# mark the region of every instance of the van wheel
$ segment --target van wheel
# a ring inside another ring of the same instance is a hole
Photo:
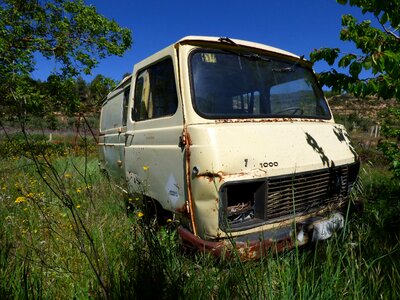
[[[110,176],[107,170],[103,168],[99,167],[100,172],[101,176],[102,176],[108,180],[109,181],[111,180]]]
[[[143,214],[141,218],[148,224],[153,224],[157,226],[164,226],[168,224],[173,218],[173,213],[164,209],[158,201],[146,196],[142,196],[143,200],[139,202],[138,207],[137,207]]]

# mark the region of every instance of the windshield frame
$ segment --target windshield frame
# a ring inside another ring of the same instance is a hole
[[[238,48],[231,47],[227,49],[206,47],[200,47],[191,51],[188,57],[189,81],[191,93],[191,99],[192,107],[199,116],[206,119],[240,119],[244,120],[259,119],[280,119],[284,118],[299,119],[332,120],[332,115],[329,106],[323,94],[322,90],[315,74],[306,61],[302,61],[302,57],[297,59],[288,57],[275,53],[271,53],[260,50],[256,52],[256,49],[242,47]],[[195,55],[200,53],[211,54],[219,54],[235,56],[248,60],[261,61],[265,63],[271,62],[278,63],[282,63],[288,66],[276,72],[287,73],[293,72],[293,69],[298,68],[307,73],[311,82],[312,92],[316,102],[315,107],[320,106],[324,114],[317,115],[317,113],[313,115],[307,114],[298,114],[297,111],[293,111],[286,113],[281,113],[276,115],[266,112],[255,114],[251,113],[245,114],[214,114],[205,112],[200,109],[196,102],[196,91],[194,75],[193,58]]]

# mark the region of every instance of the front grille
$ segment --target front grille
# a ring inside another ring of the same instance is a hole
[[[347,167],[335,169],[331,172],[326,170],[302,174],[295,174],[291,176],[272,178],[266,181],[265,208],[264,220],[271,220],[293,216],[295,214],[299,215],[313,211],[324,206],[339,206],[341,201],[347,192]]]
[[[295,215],[301,215],[317,211],[327,207],[331,210],[341,207],[349,194],[349,188],[355,179],[350,173],[354,173],[352,165],[348,166],[337,167],[309,172],[266,178],[265,180],[230,183],[225,184],[221,189],[222,206],[220,212],[220,227],[226,230],[240,230],[260,225],[260,223],[270,223],[291,218]]]

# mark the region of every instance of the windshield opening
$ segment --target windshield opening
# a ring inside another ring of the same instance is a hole
[[[194,107],[198,114],[206,118],[280,118],[284,117],[330,119],[331,117],[327,104],[311,70],[291,61],[280,60],[270,57],[244,55],[214,50],[203,50],[192,53],[190,60],[191,73],[192,99]]]

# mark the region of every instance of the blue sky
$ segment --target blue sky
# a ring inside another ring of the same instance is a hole
[[[187,35],[197,35],[224,36],[257,42],[280,48],[308,58],[311,51],[316,48],[327,47],[338,47],[347,52],[355,51],[351,43],[344,43],[339,40],[339,33],[341,26],[341,15],[350,13],[360,20],[364,18],[359,9],[353,7],[340,5],[334,0],[302,0],[260,1],[256,0],[240,1],[233,0],[229,1],[208,0],[196,1],[187,1],[122,0],[117,1],[103,0],[85,0],[86,3],[95,6],[99,13],[118,22],[121,26],[131,28],[133,35],[133,46],[121,57],[110,57],[102,60],[98,67],[92,71],[92,76],[83,77],[89,82],[96,74],[102,74],[119,81],[123,74],[133,70],[133,65],[148,56]],[[54,62],[39,59],[33,77],[45,80],[55,66]],[[317,72],[329,69],[325,63],[317,63],[314,67]]]

